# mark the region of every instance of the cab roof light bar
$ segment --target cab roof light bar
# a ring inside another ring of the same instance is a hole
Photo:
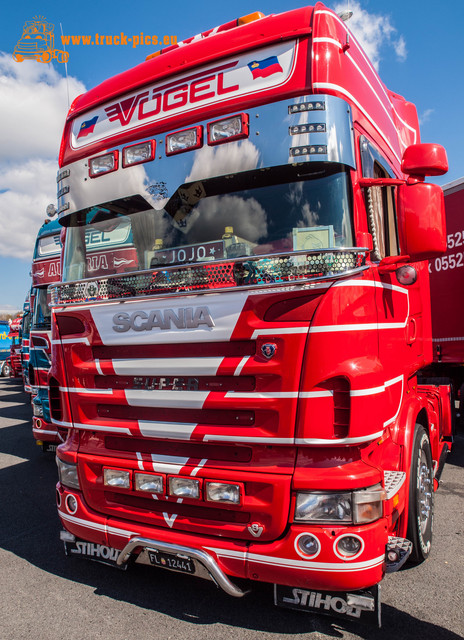
[[[257,11],[238,18],[206,31],[186,39],[178,43],[165,48],[148,55],[146,58],[147,61],[176,48],[195,42],[211,35],[223,32],[236,27],[245,25],[265,17],[264,13]]]

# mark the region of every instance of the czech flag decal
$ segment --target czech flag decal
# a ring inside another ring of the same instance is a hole
[[[84,121],[81,125],[79,131],[77,135],[77,139],[83,138],[84,137],[93,132],[94,129],[98,119],[98,115],[93,118],[87,121]]]
[[[248,64],[250,70],[254,79],[261,78],[265,78],[270,76],[278,72],[284,72],[278,60],[277,56],[272,56],[260,61],[256,60]]]

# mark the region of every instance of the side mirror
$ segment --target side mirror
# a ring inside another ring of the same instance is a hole
[[[398,218],[401,237],[402,254],[408,254],[412,262],[434,258],[446,252],[447,243],[444,198],[442,189],[437,185],[420,182],[409,184],[404,184],[398,187]]]
[[[406,148],[403,155],[401,167],[402,172],[408,175],[424,178],[426,176],[437,176],[442,175],[448,171],[448,162],[446,152],[442,146],[438,144],[421,143],[412,145]]]

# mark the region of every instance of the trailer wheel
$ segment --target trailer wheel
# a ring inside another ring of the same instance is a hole
[[[10,364],[5,360],[2,366],[1,371],[1,376],[5,377],[9,377],[10,376],[11,368]]]
[[[433,483],[432,456],[429,438],[423,426],[416,423],[410,473],[409,501],[407,537],[413,544],[413,549],[410,556],[409,561],[415,564],[423,562],[430,553],[432,541],[434,496]]]

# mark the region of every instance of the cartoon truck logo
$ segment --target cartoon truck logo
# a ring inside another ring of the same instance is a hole
[[[20,62],[26,59],[34,59],[43,63],[48,63],[55,57],[58,61],[65,64],[68,60],[70,53],[54,48],[54,25],[38,19],[37,20],[27,21],[24,26],[22,35],[15,47],[13,57],[15,61]]]

